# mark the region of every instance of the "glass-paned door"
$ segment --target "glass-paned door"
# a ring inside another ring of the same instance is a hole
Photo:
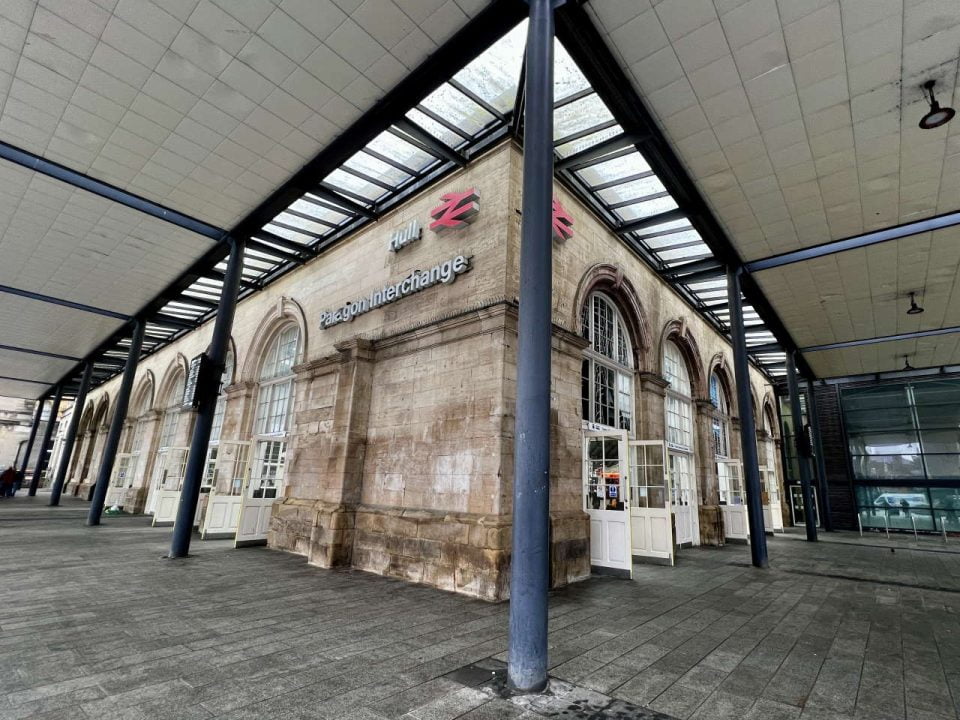
[[[250,470],[249,452],[250,442],[221,441],[217,448],[215,462],[212,467],[208,463],[208,470],[211,474],[210,484],[211,488],[201,527],[201,537],[205,539],[234,537],[237,531],[242,505]]]
[[[744,487],[742,465],[740,460],[716,460],[720,490],[720,501],[726,539],[749,540],[749,527]]]
[[[159,453],[155,467],[151,496],[153,513],[153,525],[171,523],[175,520],[189,452],[189,447],[170,447],[162,449]]]
[[[670,501],[675,520],[676,536],[676,545],[699,545],[699,532],[698,501],[693,466],[693,456],[689,453],[670,449],[668,444],[668,471],[670,483]]]
[[[762,488],[762,504],[765,529],[769,532],[783,531],[783,519],[778,480],[775,468],[760,465],[759,469]]]
[[[805,512],[802,486],[793,484],[789,486],[789,494],[791,510],[791,518],[794,526],[801,526],[805,525]],[[820,521],[819,517],[817,491],[816,486],[811,486],[816,523],[819,527]]]
[[[627,472],[627,436],[625,431],[597,432],[585,431],[583,441],[583,487],[584,509],[590,518],[591,531],[590,542],[591,565],[598,569],[606,569],[632,577],[632,565],[629,506],[629,490]]]
[[[667,467],[667,450],[664,441],[629,441],[629,455],[631,547],[633,556],[656,558],[674,563],[674,543],[671,518],[671,509]]]

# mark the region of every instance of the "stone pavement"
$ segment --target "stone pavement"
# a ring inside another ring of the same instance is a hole
[[[227,541],[195,542],[191,559],[165,560],[171,529],[150,528],[146,517],[105,517],[101,528],[84,528],[86,503],[66,497],[62,508],[47,509],[45,495],[0,503],[0,719],[291,718],[442,720],[643,717],[839,720],[850,718],[955,719],[960,708],[960,553],[883,546],[881,541],[810,544],[786,537],[770,540],[771,571],[753,570],[746,546],[682,551],[677,567],[637,566],[635,581],[598,577],[551,595],[551,695],[509,699],[498,694],[506,648],[507,604],[495,605],[352,570],[324,570],[307,566],[302,558],[261,548],[234,550]]]

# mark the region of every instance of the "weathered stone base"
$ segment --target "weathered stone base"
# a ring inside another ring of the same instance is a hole
[[[701,545],[714,546],[720,546],[724,544],[725,540],[725,530],[722,512],[720,505],[711,505],[709,506],[698,506],[698,513],[700,537]]]
[[[364,505],[355,506],[287,498],[274,504],[268,541],[270,547],[307,556],[309,563],[321,567],[347,566],[492,601],[506,600],[509,596],[509,575],[511,544],[511,522],[508,516],[455,513]],[[584,512],[568,512],[551,514],[551,587],[560,587],[589,577],[589,520]]]

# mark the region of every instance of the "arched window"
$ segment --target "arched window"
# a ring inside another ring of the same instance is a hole
[[[225,360],[223,373],[221,375],[218,393],[211,429],[206,466],[201,485],[201,492],[208,492],[214,487],[216,480],[216,470],[220,441],[225,413],[226,398],[225,389],[233,376],[234,364],[234,357],[232,351],[228,351]]]
[[[772,411],[768,405],[762,413],[762,426],[764,433],[763,451],[761,461],[763,468],[762,476],[764,481],[764,490],[767,496],[765,505],[779,505],[779,483],[777,475],[776,448],[776,440],[773,429],[776,423],[772,419]]]
[[[582,309],[581,323],[583,336],[591,343],[584,353],[582,364],[582,407],[583,419],[603,425],[632,431],[633,400],[632,395],[633,356],[629,336],[622,318],[610,299],[599,293],[593,293],[588,298]]]
[[[292,369],[298,354],[300,339],[299,328],[295,325],[287,325],[275,335],[264,358],[259,377],[259,386],[254,424],[255,462],[250,485],[252,498],[276,498],[283,483],[286,454],[286,440],[289,427],[292,404],[294,373]]]
[[[730,458],[729,410],[728,401],[721,381],[717,373],[713,372],[710,377],[709,387],[711,400],[715,409],[712,420],[712,428],[715,456],[722,459]]]
[[[168,448],[175,445],[180,427],[181,407],[184,391],[184,373],[179,372],[167,397],[166,408],[163,415],[158,450]]]
[[[692,389],[688,370],[680,349],[673,341],[667,339],[664,343],[663,360],[663,374],[669,385],[666,391],[666,438],[669,445],[687,451],[692,450],[692,411],[691,407]]]

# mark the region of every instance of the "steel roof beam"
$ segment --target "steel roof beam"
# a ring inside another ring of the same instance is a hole
[[[393,126],[420,145],[426,150],[438,158],[454,163],[461,167],[466,167],[467,159],[460,153],[445,143],[440,141],[419,125],[404,117],[394,120]]]
[[[50,304],[53,304],[85,312],[122,320],[129,320],[130,316],[121,313],[85,304],[30,291],[25,290],[4,285],[0,285],[0,293],[10,294]]]
[[[0,142],[0,157],[23,167],[81,189],[182,228],[207,238],[218,241],[227,235],[227,231],[110,184],[76,171],[4,142]]]
[[[63,360],[79,362],[80,358],[56,353],[7,345],[0,344],[0,350],[46,357]]]
[[[638,136],[628,133],[622,133],[555,162],[555,168],[559,170],[570,168],[575,169],[590,161],[626,147],[635,145],[639,140]]]
[[[51,384],[46,381],[40,381],[28,379],[5,376],[0,376],[0,381],[7,381],[20,382],[48,386]]]
[[[821,244],[745,263],[745,269],[749,272],[757,272],[796,263],[915,235],[960,225],[960,210],[934,217]]]
[[[687,212],[680,208],[676,208],[659,214],[636,220],[622,223],[615,231],[619,234],[624,234],[638,231],[650,227],[665,223],[687,218]]]
[[[726,268],[722,266],[716,266],[710,268],[701,270],[683,275],[670,275],[667,279],[672,282],[686,284],[694,284],[705,281],[724,277],[726,274]]]
[[[709,258],[692,261],[677,265],[670,266],[665,270],[665,274],[669,276],[676,276],[707,270],[719,270],[721,274],[725,274],[725,270],[721,264],[711,255]]]
[[[960,333],[960,326],[941,328],[883,336],[810,346],[800,348],[801,352],[817,352],[863,346],[891,342]]]

